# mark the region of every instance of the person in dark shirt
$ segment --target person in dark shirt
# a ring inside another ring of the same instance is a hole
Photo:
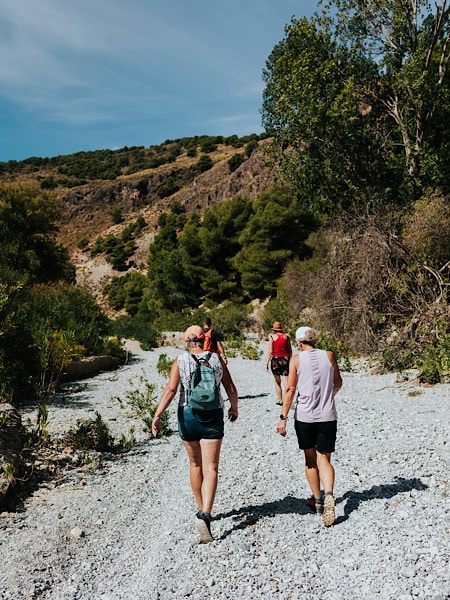
[[[222,337],[219,331],[212,328],[212,323],[211,318],[205,317],[203,324],[203,332],[205,336],[204,350],[208,350],[215,353],[219,355],[224,364],[227,364],[227,360],[222,342]]]

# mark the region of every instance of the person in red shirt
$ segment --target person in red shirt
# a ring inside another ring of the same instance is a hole
[[[286,383],[289,372],[289,363],[292,353],[292,349],[290,339],[288,335],[284,333],[284,328],[279,321],[273,323],[272,332],[269,336],[269,340],[268,353],[266,363],[266,370],[270,367],[274,378],[275,388],[278,400],[277,404],[282,406],[282,393]]]

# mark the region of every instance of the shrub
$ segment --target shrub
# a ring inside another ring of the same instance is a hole
[[[245,159],[243,154],[241,153],[236,153],[228,160],[228,164],[230,172],[234,172],[244,161]]]
[[[53,176],[49,176],[44,178],[40,181],[40,188],[43,190],[53,190],[57,188],[58,186],[58,182],[54,180]]]
[[[254,150],[258,147],[258,143],[257,140],[251,140],[245,147],[245,155],[248,157],[250,157]]]
[[[122,214],[122,210],[120,208],[116,208],[111,212],[112,221],[114,224],[118,224],[122,223],[124,219]]]
[[[420,369],[420,373],[419,378],[422,383],[433,385],[441,382],[440,359],[439,349],[433,347],[427,347],[424,351],[422,355],[417,362]]]
[[[146,315],[139,313],[134,316],[122,315],[113,321],[111,323],[111,334],[116,335],[121,338],[132,339],[138,340],[144,350],[150,350],[157,346],[159,335],[159,333]]]
[[[427,196],[423,197],[415,203],[412,213],[406,221],[402,233],[402,241],[413,255],[427,258],[427,262],[431,264],[443,264],[450,259],[450,205],[448,198],[441,196],[438,192]]]
[[[323,332],[317,345],[317,349],[318,348],[331,351],[335,354],[336,358],[342,369],[347,371],[351,371],[350,349],[349,346],[341,341],[335,339],[327,332]]]
[[[87,419],[85,420],[78,420],[76,426],[75,430],[68,432],[65,437],[65,443],[79,450],[94,450],[100,452],[106,452],[114,449],[114,441],[107,426],[98,412],[96,412],[96,420]]]
[[[435,346],[427,346],[415,362],[420,371],[420,382],[432,385],[447,380],[450,374],[450,335],[442,335],[439,341]]]
[[[263,351],[260,349],[258,344],[250,342],[245,342],[240,349],[240,353],[243,359],[255,360],[259,360],[263,354]]]
[[[159,356],[157,364],[157,370],[158,374],[168,377],[170,373],[172,365],[172,360],[169,359],[167,355],[163,353]]]
[[[168,177],[164,183],[156,189],[156,193],[160,199],[170,196],[180,189],[180,186],[178,185],[173,177]]]
[[[197,155],[197,144],[191,144],[193,145],[189,145],[186,149],[186,153],[188,157],[193,158]]]
[[[290,328],[290,325],[295,326],[295,321],[288,319],[288,308],[287,303],[279,298],[274,298],[269,300],[264,307],[262,317],[264,332],[270,332],[273,324],[275,321],[279,321],[283,324],[285,328]]]
[[[145,431],[151,432],[151,426],[158,404],[158,397],[156,391],[157,387],[155,383],[149,382],[143,374],[137,378],[137,381],[130,380],[129,383],[134,385],[131,389],[126,392],[124,401],[119,398],[114,398],[119,401],[122,407],[125,405],[131,408],[137,416],[140,416],[145,425]],[[163,437],[172,433],[169,424],[169,414],[166,410],[161,417],[161,421],[160,436]]]
[[[186,328],[194,323],[201,323],[204,315],[203,311],[197,310],[198,311],[187,310],[176,312],[172,312],[168,310],[160,310],[159,313],[154,322],[154,326],[161,331],[184,331]]]
[[[199,172],[204,172],[212,168],[213,164],[213,160],[207,155],[205,154],[200,156],[198,161],[197,164],[197,168],[201,171]]]
[[[380,366],[383,372],[392,372],[396,371],[403,372],[414,367],[415,365],[415,360],[413,352],[409,349],[401,349],[387,345],[382,351],[380,357]]]
[[[200,140],[200,148],[201,152],[206,154],[209,153],[214,152],[217,148],[216,139],[213,137],[205,137]]]
[[[85,237],[81,239],[80,240],[77,245],[78,249],[83,250],[88,246],[89,242],[88,238]]]

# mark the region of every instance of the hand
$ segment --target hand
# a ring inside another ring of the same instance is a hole
[[[286,420],[282,420],[280,419],[278,424],[276,428],[277,433],[284,437],[286,436]]]
[[[231,406],[228,411],[228,419],[232,422],[236,421],[238,417],[238,409],[233,409]]]
[[[159,433],[160,429],[160,418],[159,416],[155,416],[152,422],[152,435],[155,437],[157,437]]]

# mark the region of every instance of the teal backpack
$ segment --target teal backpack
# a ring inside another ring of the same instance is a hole
[[[196,367],[191,377],[186,393],[187,402],[191,409],[201,411],[217,409],[221,407],[220,400],[219,387],[216,382],[215,374],[215,370],[210,366],[209,361],[212,353],[210,351],[205,357],[197,358],[197,356],[191,353],[191,355],[196,363]]]

